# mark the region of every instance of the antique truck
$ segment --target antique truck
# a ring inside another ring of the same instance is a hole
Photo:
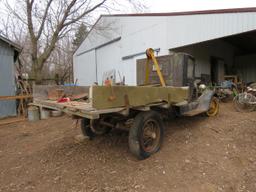
[[[38,86],[34,88],[34,100],[32,105],[37,106],[42,110],[46,109],[63,111],[67,114],[76,118],[81,118],[81,129],[83,134],[91,139],[98,135],[106,134],[112,129],[120,129],[129,131],[129,147],[131,152],[139,159],[144,159],[157,152],[160,148],[163,140],[164,130],[164,120],[169,118],[173,113],[177,116],[192,116],[205,113],[208,117],[217,115],[219,108],[219,104],[216,98],[213,90],[199,89],[205,86],[199,85],[195,78],[195,59],[190,55],[183,53],[176,53],[160,57],[155,57],[152,49],[146,50],[147,59],[137,61],[137,72],[139,76],[146,77],[143,79],[138,79],[138,86],[115,85],[111,83],[102,86],[96,85],[89,87],[74,87]],[[63,92],[53,100],[49,95],[57,90]],[[59,97],[67,97],[72,99],[65,102],[60,102]],[[78,95],[84,95],[82,100]]]

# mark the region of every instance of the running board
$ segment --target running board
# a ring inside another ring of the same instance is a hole
[[[206,110],[202,109],[196,109],[192,110],[183,114],[183,116],[193,116],[206,112]]]
[[[208,111],[209,109],[210,104],[212,97],[214,94],[214,92],[210,90],[207,90],[195,101],[179,107],[180,114],[183,116],[194,116]]]

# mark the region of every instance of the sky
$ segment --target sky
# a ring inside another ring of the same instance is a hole
[[[231,8],[250,7],[256,7],[256,0],[144,0],[145,4],[149,9],[150,12],[164,12],[185,11],[204,10],[215,9]]]
[[[189,11],[200,10],[219,9],[231,8],[252,7],[256,7],[256,0],[137,0],[144,4],[144,5],[148,8],[143,11],[146,12],[170,12]],[[122,13],[133,12],[135,11],[131,9],[127,9],[123,8],[119,9],[118,13]],[[6,0],[0,0],[0,15],[3,11],[1,8],[2,8],[5,1]],[[109,0],[109,2],[120,2],[121,4],[128,1],[115,0],[113,1]],[[8,0],[8,1],[10,5],[14,5],[15,4],[15,0]],[[98,12],[96,17],[103,13]],[[111,4],[115,6],[115,3]],[[100,1],[98,0],[93,0],[96,1]],[[112,13],[116,13],[115,11]]]
[[[256,7],[256,0],[136,0],[141,2],[148,8],[143,11],[144,12],[171,12],[192,11],[198,10],[221,9],[233,8],[252,7]],[[114,14],[117,13],[126,13],[135,12],[135,10],[130,7],[129,9],[125,4],[120,9],[118,8],[115,10],[117,11],[113,10],[110,12]],[[0,0],[0,19],[4,21],[5,19],[4,8],[3,4],[6,0]],[[95,12],[92,16],[91,23],[94,23],[101,14],[106,14],[106,12],[102,12],[101,10]],[[112,1],[112,6],[117,6],[116,2],[117,2],[121,4],[125,2],[127,3],[127,0],[126,1],[116,0],[113,1],[109,0],[110,4]],[[11,5],[15,5],[15,0],[8,0],[9,4]],[[0,32],[2,27],[2,22],[0,22]],[[93,0],[96,1],[100,1],[98,0]],[[40,1],[42,0],[37,0]]]
[[[145,10],[145,12],[169,12],[186,11],[203,10],[216,9],[231,8],[252,7],[256,7],[256,0],[138,0],[136,1],[141,1],[148,9]],[[15,0],[8,0],[9,4],[14,5]],[[0,0],[0,7],[1,8],[2,8],[4,0]],[[117,0],[114,1],[122,3],[121,2],[123,1]],[[3,11],[0,9],[0,13]]]

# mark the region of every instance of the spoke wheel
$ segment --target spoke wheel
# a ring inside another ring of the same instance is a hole
[[[142,132],[143,132],[141,137],[141,141],[140,142],[142,147],[144,151],[149,152],[149,153],[153,151],[158,147],[160,139],[160,130],[159,125],[155,120],[151,119],[150,119],[146,122],[145,122]]]
[[[108,118],[104,118],[104,119],[91,120],[91,126],[90,124],[92,132],[96,134],[97,135],[102,135],[108,133],[109,133],[109,132],[111,129],[112,128],[105,125],[102,123],[103,121],[110,122],[112,121]]]
[[[157,112],[151,111],[147,111],[149,112],[142,112],[138,114],[135,118],[133,126],[130,128],[129,135],[129,147],[131,152],[139,159],[144,159],[155,153],[160,149],[163,139],[163,122],[160,116]]]
[[[249,103],[251,103],[256,102],[256,97],[249,93],[248,93],[244,92],[246,93],[241,93],[236,96],[233,101],[234,106],[237,111],[240,112],[250,112],[254,111],[256,107],[255,106],[255,105]]]
[[[206,113],[207,116],[212,117],[217,115],[219,111],[219,102],[217,98],[215,97],[213,97],[210,103],[209,109]]]
[[[102,135],[108,133],[110,130],[111,132],[111,128],[105,125],[102,125],[100,119],[95,120],[91,120],[86,118],[83,118],[81,121],[81,129],[82,133],[84,136],[88,136],[91,140],[92,139],[97,135]],[[110,119],[104,119],[105,121],[108,120],[110,123]]]

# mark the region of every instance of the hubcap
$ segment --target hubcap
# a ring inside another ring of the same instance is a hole
[[[210,102],[210,107],[207,113],[208,116],[215,116],[218,112],[218,101],[216,99],[212,99],[211,104]]]

